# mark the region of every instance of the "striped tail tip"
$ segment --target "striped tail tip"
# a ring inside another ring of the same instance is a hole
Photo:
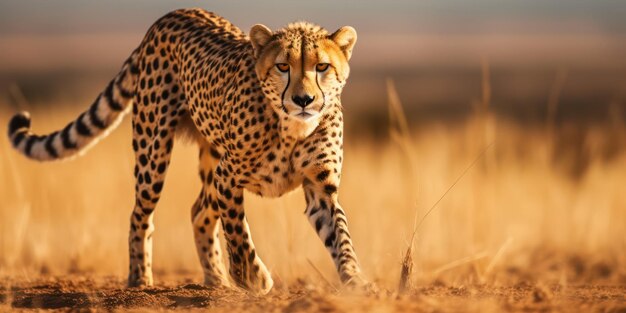
[[[24,111],[13,116],[9,123],[8,132],[9,137],[11,137],[18,131],[24,129],[27,131],[30,129],[31,121],[30,115],[28,112]]]
[[[16,149],[20,143],[24,140],[30,130],[31,122],[30,113],[23,111],[13,116],[9,123],[8,131],[8,135],[11,142]]]

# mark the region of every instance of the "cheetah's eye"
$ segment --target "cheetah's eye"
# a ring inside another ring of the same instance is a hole
[[[320,63],[316,65],[316,71],[319,72],[324,72],[329,68],[329,64],[327,63]]]
[[[289,65],[285,63],[278,63],[277,65],[276,63],[276,68],[281,72],[288,72],[289,70]]]

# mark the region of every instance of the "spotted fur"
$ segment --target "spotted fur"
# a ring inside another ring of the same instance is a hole
[[[199,9],[181,9],[165,15],[150,28],[142,42],[126,61],[121,70],[89,108],[62,130],[43,136],[31,133],[28,113],[14,115],[9,126],[9,137],[14,147],[28,158],[44,161],[68,158],[82,152],[117,126],[123,115],[132,108],[133,146],[135,153],[136,202],[131,217],[129,241],[130,264],[128,286],[149,286],[153,284],[152,253],[153,215],[163,187],[176,134],[187,133],[199,144],[199,172],[202,188],[191,212],[195,240],[206,284],[215,286],[235,284],[260,293],[267,293],[273,285],[272,278],[255,249],[244,209],[244,188],[262,196],[279,196],[302,185],[306,196],[305,214],[332,256],[342,281],[351,284],[363,283],[347,225],[347,218],[337,199],[343,159],[343,121],[340,95],[349,73],[348,63],[357,34],[351,27],[343,27],[331,34],[319,26],[303,22],[291,24],[275,32],[262,25],[255,25],[248,36],[226,20],[212,13]],[[230,267],[227,275],[218,238],[218,224],[223,228]]]

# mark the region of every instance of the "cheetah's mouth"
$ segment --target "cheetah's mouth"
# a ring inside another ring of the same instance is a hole
[[[289,102],[282,102],[282,110],[290,117],[304,122],[308,122],[316,118],[320,115],[321,111],[318,105],[313,104],[309,105],[304,108],[298,106],[293,103]]]
[[[303,110],[296,112],[292,113],[292,115],[306,121],[318,115],[319,114],[317,111],[311,110]]]

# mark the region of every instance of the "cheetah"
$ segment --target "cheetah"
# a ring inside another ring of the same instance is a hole
[[[306,22],[296,22],[274,32],[262,24],[253,25],[248,36],[224,18],[202,9],[180,9],[166,14],[152,25],[140,44],[125,62],[120,71],[97,97],[91,106],[61,130],[45,135],[34,134],[30,129],[30,115],[26,112],[18,113],[10,121],[8,134],[14,148],[26,157],[41,161],[66,159],[79,155],[118,126],[123,116],[132,110],[133,148],[135,155],[134,179],[136,199],[130,220],[128,287],[153,286],[152,255],[153,215],[163,187],[174,142],[181,135],[191,137],[199,147],[199,174],[203,187],[190,212],[196,247],[203,270],[205,284],[211,286],[237,286],[263,295],[273,287],[271,275],[255,249],[244,209],[244,189],[261,196],[278,197],[302,185],[306,202],[305,214],[332,257],[341,281],[350,287],[365,284],[348,229],[347,216],[337,200],[343,157],[343,120],[340,96],[349,74],[349,61],[357,38],[355,29],[347,25],[332,33],[319,26]],[[228,253],[229,269],[226,273],[218,236],[218,223],[222,226]]]

